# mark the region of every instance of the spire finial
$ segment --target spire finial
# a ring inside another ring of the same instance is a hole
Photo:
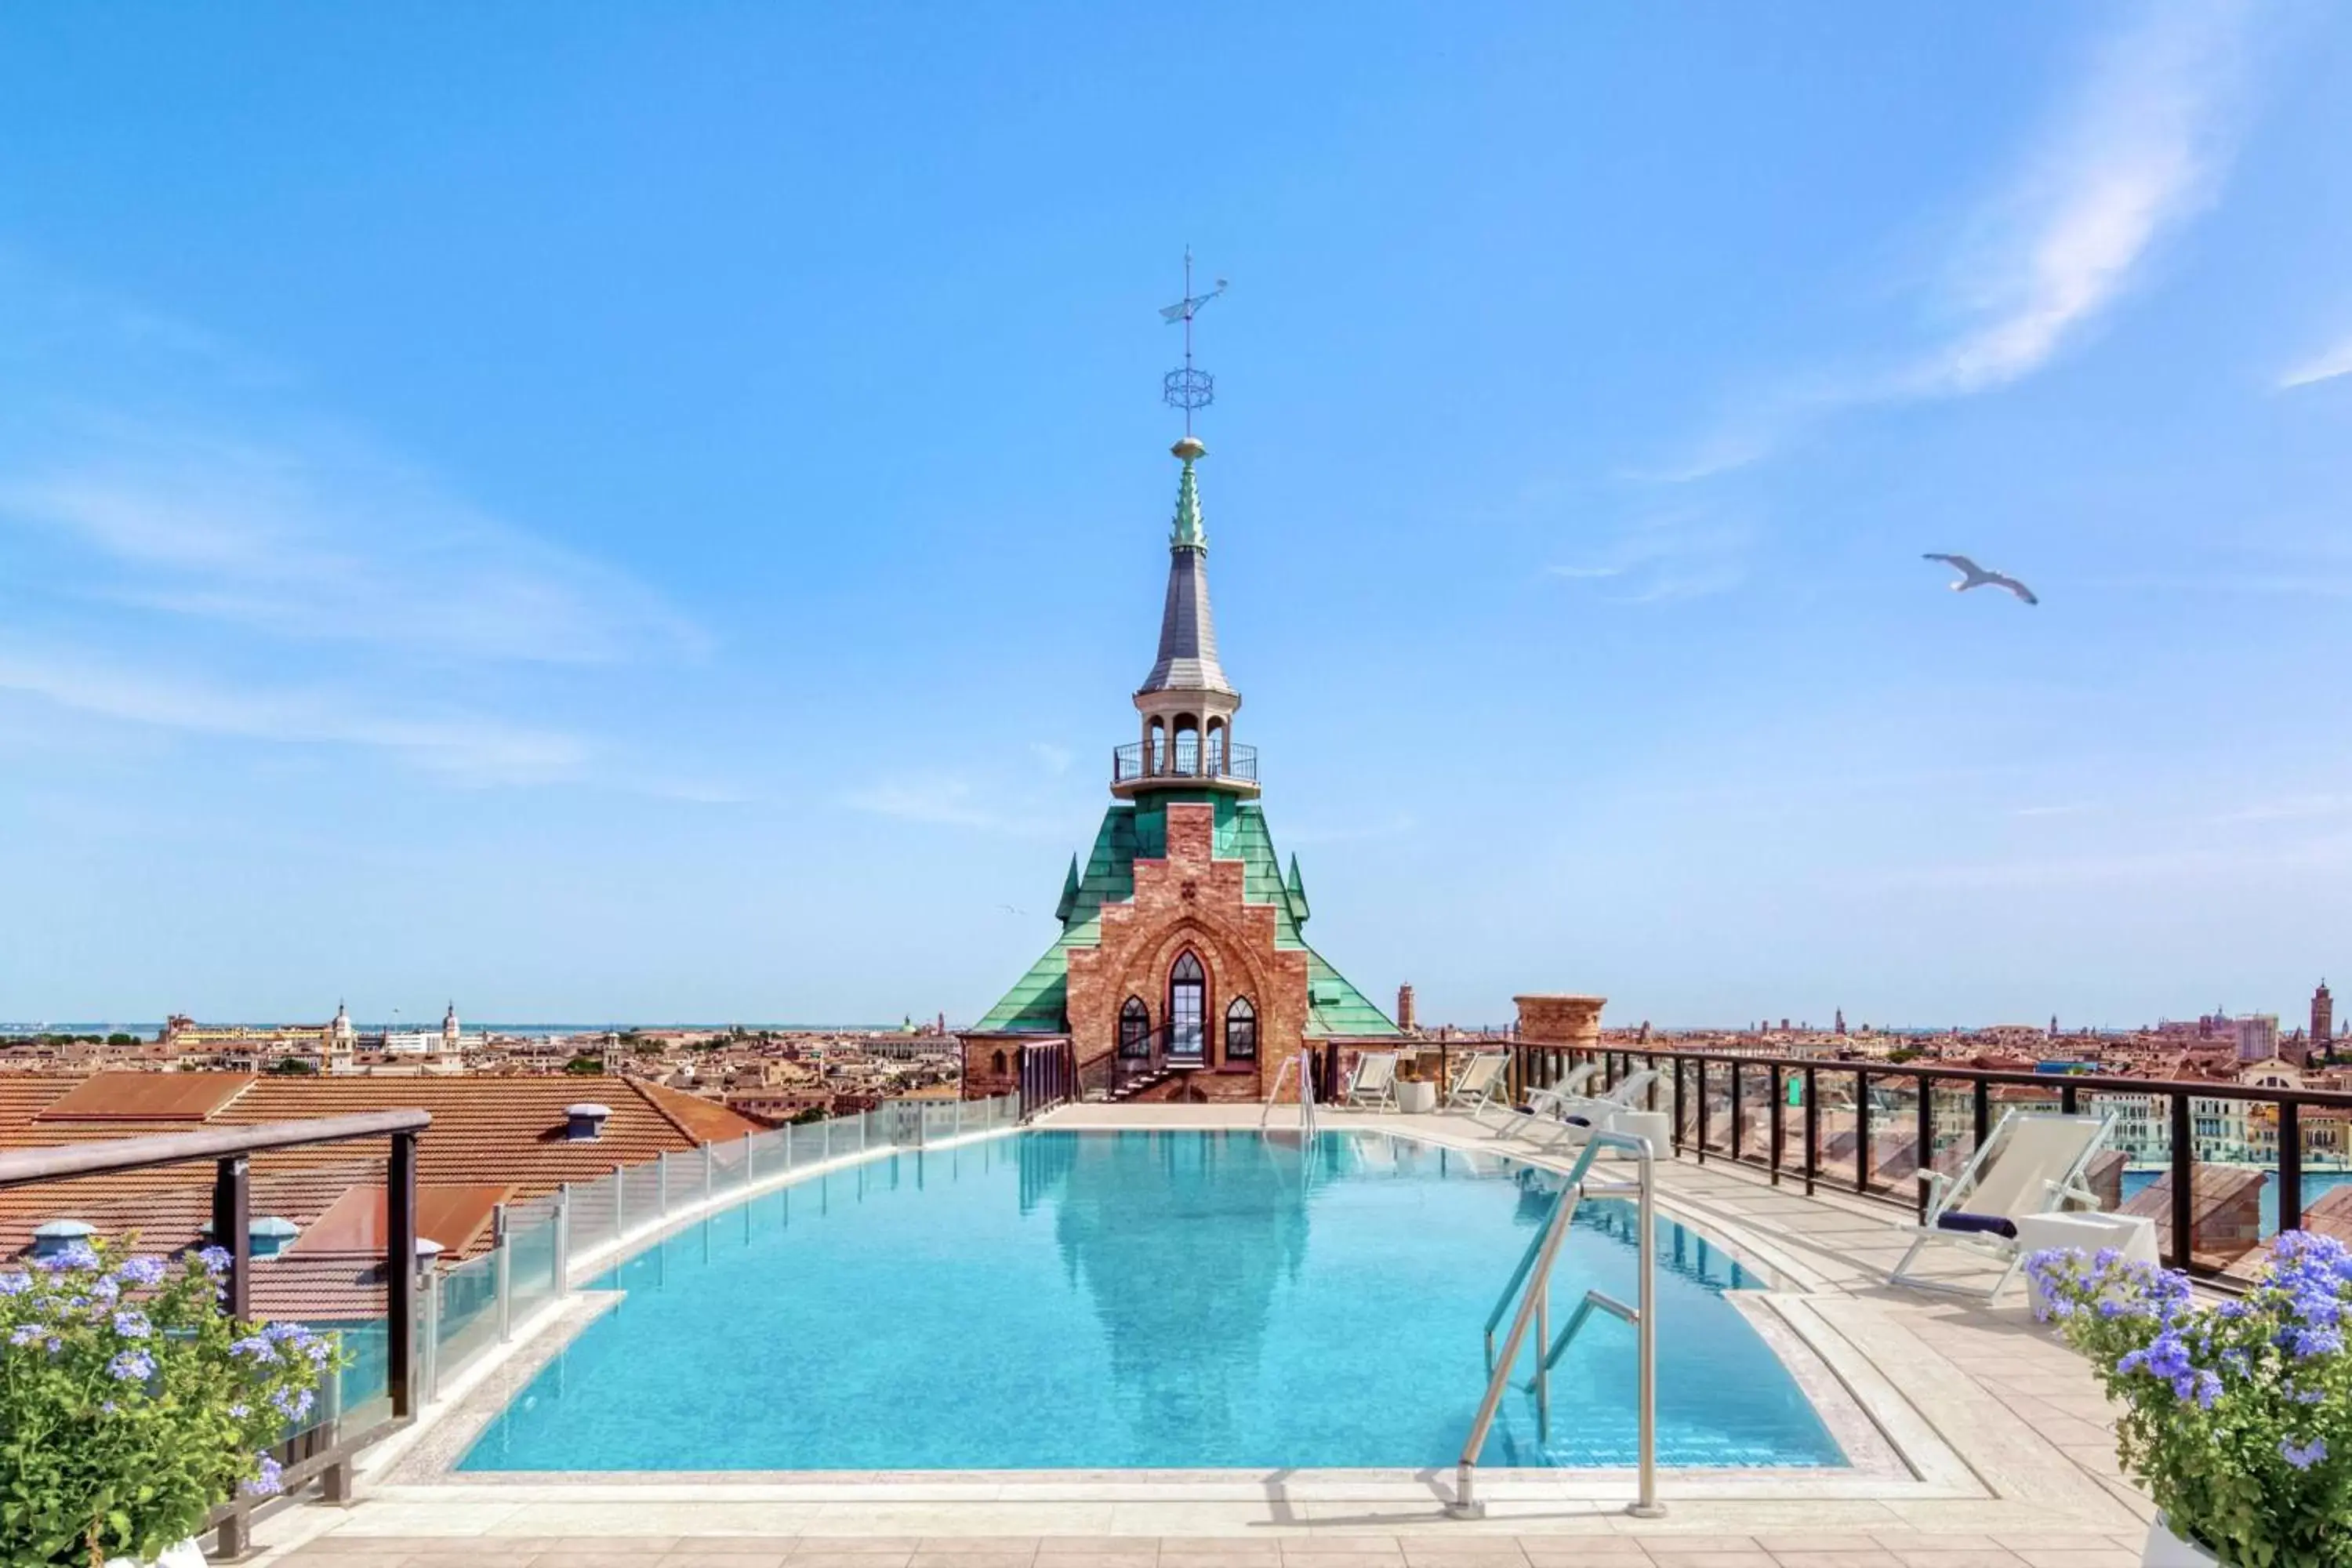
[[[1213,403],[1214,381],[1210,374],[1194,368],[1191,326],[1199,308],[1226,290],[1227,281],[1220,277],[1210,292],[1195,296],[1192,291],[1192,258],[1188,244],[1184,253],[1184,297],[1175,304],[1161,309],[1162,320],[1171,325],[1181,321],[1184,330],[1184,363],[1181,369],[1169,372],[1163,378],[1163,401],[1183,411],[1186,438],[1191,438],[1192,413]]]
[[[1176,510],[1171,524],[1171,549],[1192,549],[1206,552],[1205,531],[1196,485],[1194,465],[1207,452],[1203,443],[1188,434],[1172,446],[1171,452],[1182,464]]]

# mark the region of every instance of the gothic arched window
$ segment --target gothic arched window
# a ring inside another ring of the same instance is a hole
[[[1147,1007],[1140,998],[1131,995],[1124,1003],[1119,1014],[1118,1044],[1118,1055],[1127,1058],[1142,1058],[1150,1055],[1150,1023]]]
[[[1227,1061],[1254,1061],[1257,1055],[1257,1022],[1253,1005],[1247,997],[1236,997],[1226,1010],[1224,1034],[1224,1055]]]
[[[1206,977],[1202,963],[1189,949],[1179,957],[1171,970],[1168,1004],[1169,1053],[1171,1058],[1200,1059],[1204,1055],[1204,1020],[1206,1010]]]
[[[1008,1069],[1007,1055],[1001,1049],[993,1052],[992,1062],[992,1072],[1000,1078],[1005,1075]]]

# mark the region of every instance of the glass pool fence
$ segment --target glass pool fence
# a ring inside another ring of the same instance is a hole
[[[593,1182],[566,1184],[553,1194],[499,1207],[490,1251],[454,1265],[432,1268],[418,1292],[422,1397],[435,1401],[469,1365],[512,1339],[517,1328],[565,1293],[573,1258],[649,1237],[677,1216],[807,1167],[887,1148],[921,1148],[960,1137],[1014,1126],[1022,1114],[1018,1094],[977,1100],[893,1100],[865,1112],[793,1124],[614,1169]]]

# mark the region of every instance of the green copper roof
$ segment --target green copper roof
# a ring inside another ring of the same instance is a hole
[[[1072,889],[1066,880],[1061,914],[1064,929],[1055,942],[976,1026],[977,1031],[1058,1033],[1066,1029],[1067,950],[1099,945],[1100,908],[1107,902],[1125,902],[1134,895],[1134,860],[1165,856],[1166,805],[1177,802],[1211,805],[1215,811],[1213,855],[1244,862],[1245,900],[1276,909],[1277,948],[1307,952],[1309,968],[1308,1036],[1397,1034],[1391,1020],[1305,942],[1301,929],[1308,914],[1294,857],[1291,876],[1286,879],[1259,803],[1241,801],[1223,793],[1174,791],[1109,807]]]
[[[1171,524],[1171,548],[1194,548],[1205,551],[1206,545],[1204,524],[1198,498],[1193,458],[1187,457],[1182,462],[1177,507]]]

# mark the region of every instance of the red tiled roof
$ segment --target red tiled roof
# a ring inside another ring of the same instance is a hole
[[[255,1081],[247,1075],[211,1073],[171,1073],[105,1072],[87,1077],[37,1113],[37,1121],[173,1122],[200,1123],[214,1118]]]
[[[320,1079],[218,1073],[101,1073],[84,1079],[0,1073],[0,1149],[54,1146],[116,1139],[165,1129],[125,1123],[121,1108],[213,1109],[173,1125],[249,1125],[394,1109],[425,1109],[434,1121],[418,1143],[420,1234],[443,1243],[445,1262],[478,1254],[490,1246],[490,1207],[553,1192],[556,1187],[756,1131],[763,1124],[690,1095],[622,1078]],[[255,1268],[256,1309],[268,1314],[319,1317],[380,1315],[383,1286],[377,1263],[329,1246],[346,1233],[372,1251],[381,1232],[385,1144],[376,1141],[268,1152],[252,1157],[251,1213],[286,1216],[307,1232],[289,1253]],[[0,1258],[21,1254],[37,1223],[60,1216],[85,1219],[105,1236],[137,1232],[144,1247],[168,1252],[196,1244],[210,1218],[211,1161],[0,1190]],[[570,1142],[563,1108],[589,1097],[612,1108],[597,1140]]]
[[[415,1228],[420,1238],[436,1241],[449,1258],[463,1258],[495,1238],[489,1234],[496,1205],[508,1200],[511,1187],[499,1185],[419,1186]],[[289,1255],[351,1254],[382,1257],[387,1241],[386,1191],[380,1184],[348,1187],[289,1250]]]

